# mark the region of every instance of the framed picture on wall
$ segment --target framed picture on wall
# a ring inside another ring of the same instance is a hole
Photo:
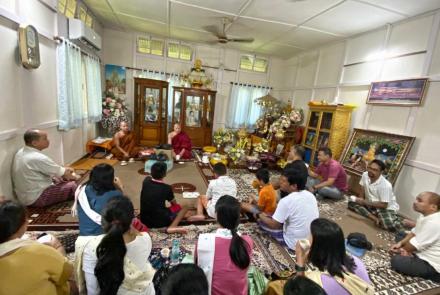
[[[387,105],[402,106],[414,106],[421,105],[423,98],[425,94],[428,82],[428,78],[416,78],[418,79],[399,80],[391,81],[373,82],[372,81],[367,99],[367,104]]]
[[[383,174],[392,184],[396,181],[398,175],[409,152],[416,137],[406,136],[369,130],[359,129],[355,128],[348,142],[345,147],[340,160],[341,164],[348,172],[359,176],[366,171],[369,162],[375,159],[381,160],[385,164],[386,168]]]

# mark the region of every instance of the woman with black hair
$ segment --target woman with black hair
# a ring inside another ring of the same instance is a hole
[[[319,285],[329,294],[336,294],[340,295],[353,294],[373,294],[374,290],[369,277],[365,266],[359,258],[350,255],[346,252],[344,235],[342,230],[339,225],[334,222],[324,218],[318,218],[311,222],[311,240],[310,251],[307,252],[308,245],[302,240],[298,241],[296,245],[296,263],[295,268],[299,275],[304,275]],[[316,270],[305,272],[305,263],[311,263]]]
[[[200,234],[196,248],[196,262],[204,271],[210,287],[210,294],[215,295],[227,295],[231,294],[246,295],[248,291],[247,270],[250,264],[253,244],[252,239],[248,236],[240,234],[237,230],[239,224],[240,208],[240,204],[238,200],[231,196],[225,195],[218,200],[215,206],[217,221],[220,226],[215,233]]]
[[[99,294],[103,295],[122,294],[155,294],[154,287],[152,281],[154,274],[154,270],[148,261],[149,256],[151,251],[152,243],[150,236],[146,233],[140,233],[131,226],[132,221],[134,218],[134,209],[132,203],[128,198],[123,196],[114,198],[109,201],[102,212],[102,224],[105,234],[91,238],[81,245],[76,245],[76,251],[75,264],[80,292],[85,292],[89,295]]]
[[[114,168],[108,164],[97,164],[92,170],[88,182],[78,188],[75,194],[75,203],[72,209],[74,215],[78,214],[79,224],[79,236],[94,236],[102,234],[103,230],[101,224],[101,212],[109,200],[114,197],[120,197],[123,195],[122,190],[122,185],[119,179],[114,177]]]
[[[56,238],[52,236],[50,241],[44,245],[36,241],[20,239],[27,230],[28,222],[28,218],[26,212],[25,207],[18,203],[11,201],[0,202],[0,294],[42,294],[46,295],[69,294],[69,280],[73,272],[73,267],[66,257],[61,254],[64,250],[60,243]]]
[[[202,269],[196,265],[191,263],[184,263],[176,266],[171,269],[165,281],[161,287],[161,295],[208,295],[208,283],[205,275]]]

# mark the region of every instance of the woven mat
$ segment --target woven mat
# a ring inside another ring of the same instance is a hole
[[[83,158],[72,164],[70,166],[76,170],[76,169],[87,170],[92,170],[94,166],[99,165],[97,164],[105,163],[114,166],[117,162],[118,164],[118,160],[110,159],[99,159],[87,158]]]

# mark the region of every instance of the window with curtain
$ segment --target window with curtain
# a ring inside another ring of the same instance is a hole
[[[67,130],[80,127],[84,116],[82,94],[82,74],[81,53],[80,48],[67,40],[63,40],[57,48],[57,65],[58,79],[57,83],[58,93],[58,107],[59,129],[62,130]]]
[[[101,77],[100,64],[98,58],[87,55],[83,55],[82,60],[84,67],[85,81],[86,95],[87,117],[90,122],[98,122],[101,120],[102,112],[102,100]]]
[[[231,88],[230,98],[226,120],[226,127],[236,129],[244,127],[248,129],[254,129],[256,121],[259,117],[261,113],[261,108],[253,101],[257,98],[261,97],[265,95],[269,92],[270,88],[268,87],[259,87],[243,85],[233,84]]]

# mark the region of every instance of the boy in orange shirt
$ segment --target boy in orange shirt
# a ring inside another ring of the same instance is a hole
[[[260,187],[258,201],[256,200],[254,196],[250,196],[249,201],[241,203],[241,207],[243,211],[254,214],[255,215],[259,213],[264,212],[265,214],[272,215],[275,211],[277,203],[276,191],[274,189],[272,185],[269,181],[269,171],[266,169],[261,169],[257,171],[256,175],[259,187]]]

